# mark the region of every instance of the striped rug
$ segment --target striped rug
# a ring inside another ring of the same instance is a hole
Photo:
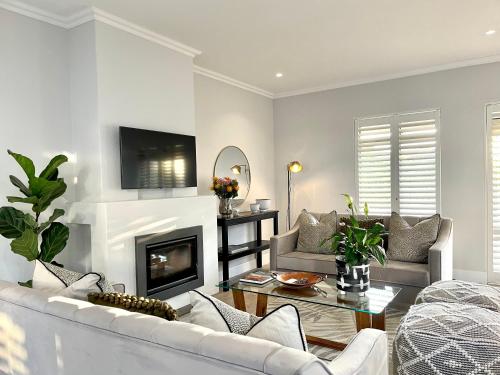
[[[302,323],[307,334],[335,341],[347,343],[356,333],[355,317],[353,312],[345,309],[335,308],[298,301],[291,301],[275,298],[270,298],[268,304],[268,312],[286,303],[292,303],[297,307],[300,313]],[[389,365],[392,360],[392,344],[396,330],[402,317],[403,317],[406,311],[390,308],[386,311],[386,329],[388,336],[388,341]],[[309,345],[309,351],[322,359],[330,361],[336,357],[340,352],[324,347],[313,345]]]

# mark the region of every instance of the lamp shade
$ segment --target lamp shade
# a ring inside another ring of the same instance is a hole
[[[301,172],[303,168],[302,164],[298,161],[291,161],[288,165],[288,170],[293,173],[297,173]]]
[[[241,174],[241,166],[239,165],[233,165],[235,166],[231,167],[231,171],[235,174]]]

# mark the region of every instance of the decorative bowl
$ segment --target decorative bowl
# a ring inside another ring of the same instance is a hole
[[[260,210],[262,211],[266,211],[270,209],[271,207],[271,200],[269,199],[256,199],[256,203],[260,204]]]
[[[318,283],[324,280],[327,276],[322,276],[315,274],[307,272],[291,272],[279,273],[271,272],[271,276],[286,287],[295,288],[301,288],[314,287]]]
[[[252,213],[256,213],[259,212],[260,208],[260,204],[258,203],[252,203],[254,204],[250,204],[250,209]]]

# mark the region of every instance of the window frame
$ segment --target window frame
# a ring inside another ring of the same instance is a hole
[[[492,202],[493,196],[492,168],[491,151],[492,150],[491,143],[491,137],[493,117],[493,113],[500,112],[500,102],[496,102],[494,103],[489,103],[485,105],[485,123],[486,127],[485,138],[485,144],[486,184],[486,212],[487,218],[486,222],[487,246],[487,282],[500,284],[500,272],[494,272],[493,267],[493,206]]]
[[[436,125],[436,132],[435,136],[436,142],[436,213],[441,213],[441,108],[431,108],[422,110],[364,117],[358,117],[354,118],[355,162],[355,202],[362,204],[359,201],[359,177],[358,154],[358,138],[360,122],[371,122],[375,123],[381,119],[391,124],[391,138],[390,142],[391,146],[391,212],[399,212],[400,207],[399,198],[400,198],[399,191],[400,184],[399,181],[399,127],[400,119],[405,117],[412,116],[415,118],[421,116],[425,118],[426,114],[435,113],[434,117]]]

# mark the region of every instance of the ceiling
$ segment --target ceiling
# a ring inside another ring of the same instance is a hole
[[[326,86],[340,86],[350,82],[368,81],[388,76],[402,75],[415,71],[432,69],[433,67],[500,55],[500,0],[256,0],[25,0],[24,2],[64,15],[78,11],[86,3],[202,51],[194,60],[198,65],[277,94]],[[496,28],[496,35],[485,36],[485,31]],[[274,77],[277,72],[283,72],[283,78]]]

